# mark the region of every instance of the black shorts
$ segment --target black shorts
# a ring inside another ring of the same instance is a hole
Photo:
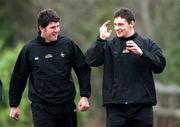
[[[31,105],[32,109],[33,119],[34,127],[77,127],[77,120],[76,107],[74,102],[70,103],[62,104],[57,105],[47,104],[32,103]]]
[[[124,104],[120,105],[113,105],[106,107],[107,115],[107,127],[153,127],[153,111],[152,106],[142,105],[127,105]]]

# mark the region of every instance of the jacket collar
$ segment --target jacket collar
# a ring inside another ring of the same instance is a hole
[[[134,37],[135,39],[138,35],[136,31],[134,34],[129,37],[126,38],[122,37],[118,37],[119,40],[123,41],[134,40]]]
[[[48,42],[49,43],[45,42],[45,39],[39,35],[37,37],[38,43],[39,43],[46,46],[53,45],[57,43],[60,37],[58,36],[57,40],[56,41]]]

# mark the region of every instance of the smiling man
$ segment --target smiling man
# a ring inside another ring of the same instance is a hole
[[[65,36],[59,35],[60,30],[60,19],[56,12],[51,9],[45,9],[40,12],[38,16],[38,31],[39,35],[26,44],[21,51],[15,65],[10,84],[9,95],[11,111],[10,110],[10,115],[13,119],[18,120],[20,113],[20,109],[18,108],[28,77],[29,79],[29,98],[32,103],[31,104],[34,126],[37,127],[77,127],[77,123],[76,108],[74,101],[75,97],[75,87],[72,79],[71,72],[72,68],[73,68],[78,78],[80,87],[80,94],[81,98],[78,104],[78,111],[85,111],[89,108],[89,104],[88,99],[90,96],[91,89],[90,86],[90,67],[86,64],[84,56],[80,49],[72,40]]]
[[[127,8],[119,8],[114,14],[114,29],[117,36],[109,40],[112,30],[108,30],[111,22],[109,20],[104,23],[100,28],[100,34],[93,45],[87,50],[86,54],[86,58],[89,65],[94,67],[104,65],[103,84],[103,105],[105,106],[107,113],[107,127],[153,127],[153,113],[152,106],[156,104],[156,95],[154,82],[153,77],[153,73],[160,73],[165,69],[166,62],[161,50],[157,44],[149,38],[143,37],[137,33],[134,29],[135,21],[135,17],[131,10]]]

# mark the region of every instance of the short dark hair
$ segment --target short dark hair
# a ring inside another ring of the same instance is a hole
[[[60,18],[54,10],[50,9],[45,9],[41,11],[40,11],[37,18],[38,26],[39,27],[40,26],[44,28],[47,26],[49,26],[47,25],[51,22],[59,22],[60,20]]]
[[[131,21],[135,21],[135,16],[133,12],[129,9],[124,7],[123,7],[119,9],[114,12],[114,18],[120,17],[126,19],[129,24]]]

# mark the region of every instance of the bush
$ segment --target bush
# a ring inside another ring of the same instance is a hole
[[[16,60],[19,53],[22,47],[22,43],[21,42],[18,46],[13,49],[8,49],[1,51],[0,58],[1,59],[0,66],[0,79],[2,80],[3,84],[3,100],[0,106],[0,126],[3,127],[7,127],[5,126],[12,127],[18,127],[31,126],[32,123],[30,105],[28,101],[27,100],[27,90],[25,90],[21,103],[20,108],[20,118],[19,122],[16,122],[9,117],[9,111],[10,111],[8,99],[9,84],[11,76],[12,71]]]

